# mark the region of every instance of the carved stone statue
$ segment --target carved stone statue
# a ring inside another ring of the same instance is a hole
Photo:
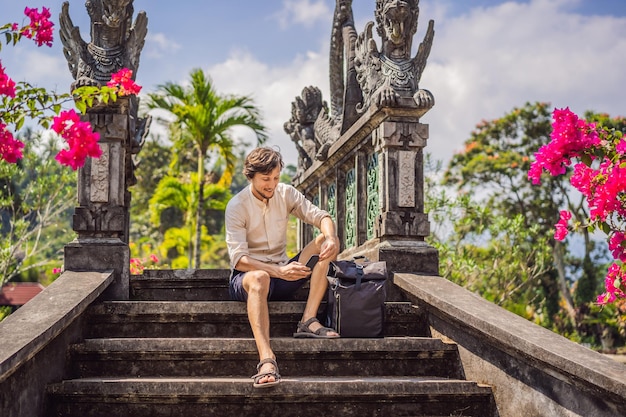
[[[309,116],[314,116],[313,121],[307,127],[306,135],[312,137],[316,145],[315,153],[307,153],[306,157],[301,158],[303,165],[299,166],[299,171],[307,169],[315,158],[322,161],[326,159],[329,148],[340,136],[359,116],[356,110],[356,106],[362,99],[353,64],[355,45],[357,34],[355,29],[352,8],[352,0],[337,0],[333,21],[331,37],[329,66],[331,97],[331,105],[330,112],[325,102],[318,112]],[[300,154],[303,155],[302,148],[302,133],[294,140],[292,125],[294,121],[294,109],[301,106],[297,99],[292,104],[292,119],[285,125],[285,129],[296,143]],[[319,103],[323,102],[320,91],[319,96]]]
[[[418,85],[431,49],[434,33],[434,21],[430,21],[424,40],[419,46],[416,56],[411,58],[412,39],[417,29],[419,10],[419,0],[377,0],[375,12],[377,31],[382,40],[382,48],[380,52],[371,34],[375,22],[368,22],[363,33],[359,34],[356,44],[355,66],[357,73],[357,78],[363,94],[363,103],[357,110],[364,111],[372,102],[379,106],[397,106],[399,98],[413,98],[419,108],[431,108],[434,104],[434,98],[429,91],[419,89]]]
[[[419,88],[419,82],[431,49],[434,33],[434,21],[430,21],[425,37],[419,48],[415,57],[411,58],[411,46],[417,27],[419,12],[419,0],[376,0],[375,14],[377,29],[382,41],[382,48],[380,52],[372,35],[374,22],[368,22],[363,33],[358,36],[355,28],[351,0],[336,0],[331,37],[329,64],[331,103],[330,111],[323,106],[313,125],[313,136],[318,147],[314,158],[322,161],[327,158],[328,149],[355,122],[372,103],[380,107],[413,106],[429,110],[434,104],[434,97],[429,91]],[[304,164],[301,170],[307,169],[313,161],[312,154],[302,151],[304,143],[300,135],[294,140],[293,130],[288,131],[296,144],[301,155],[308,154],[302,158]],[[302,105],[294,101],[292,109]],[[285,128],[294,120],[293,116]]]
[[[295,145],[299,153],[297,175],[311,166],[313,161],[321,147],[320,142],[315,138],[314,124],[321,112],[326,111],[328,104],[322,101],[322,94],[319,88],[315,87],[305,87],[302,92],[301,96],[296,98],[292,105],[291,117],[289,121],[284,124],[284,130],[289,134]]]
[[[80,237],[120,237],[124,242],[128,242],[128,211],[130,204],[130,194],[127,188],[136,183],[133,156],[138,153],[149,130],[151,116],[138,118],[139,100],[135,95],[118,97],[116,102],[100,103],[88,108],[83,118],[89,121],[96,132],[100,134],[100,143],[103,153],[99,159],[90,161],[82,168],[79,177],[79,206],[75,210],[73,227]],[[141,51],[145,41],[148,20],[145,12],[139,12],[133,25],[133,0],[86,0],[85,5],[91,21],[91,41],[87,42],[82,39],[79,28],[74,26],[69,14],[69,2],[64,2],[60,16],[60,36],[70,71],[75,80],[71,90],[83,86],[105,86],[113,74],[124,68],[132,69],[132,77],[136,76]]]
[[[91,20],[91,33],[92,41],[88,43],[81,38],[79,28],[74,26],[69,15],[69,2],[64,2],[60,16],[60,37],[64,46],[63,50],[70,70],[76,81],[72,84],[72,90],[78,87],[88,85],[102,86],[110,80],[112,74],[123,68],[132,69],[134,78],[139,65],[140,53],[143,47],[147,30],[147,18],[145,12],[139,12],[136,21],[132,25],[133,11],[133,0],[87,0],[86,7]]]

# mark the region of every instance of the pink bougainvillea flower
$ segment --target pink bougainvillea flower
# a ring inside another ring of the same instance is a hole
[[[98,144],[99,138],[99,134],[92,131],[92,126],[87,122],[80,121],[80,117],[73,109],[71,110],[62,112],[57,116],[53,118],[52,129],[67,141],[70,149],[60,151],[55,158],[60,164],[68,166],[75,170],[83,166],[87,157],[98,158],[102,155],[102,150]]]
[[[113,88],[117,88],[119,96],[131,95],[135,95],[140,92],[142,87],[136,84],[132,77],[133,72],[130,69],[124,68],[116,73],[112,74],[111,79],[107,84],[107,86]]]
[[[27,6],[24,11],[25,15],[30,18],[30,24],[24,27],[21,32],[22,36],[32,39],[36,42],[38,46],[46,45],[50,47],[52,46],[53,38],[53,29],[54,23],[49,20],[51,16],[49,8],[43,7],[42,8],[41,14],[37,8],[32,9]]]
[[[590,210],[589,216],[592,221],[604,221],[614,213],[621,214],[626,212],[622,204],[620,196],[626,191],[626,169],[613,163],[610,159],[605,158],[595,176],[590,179],[576,179],[577,183],[576,188],[589,189],[589,195],[585,194]]]
[[[621,155],[622,155],[626,154],[626,139],[622,138],[616,146],[616,152]]]
[[[532,164],[527,177],[535,184],[539,184],[541,175],[544,170],[554,176],[562,175],[566,172],[566,168],[571,164],[571,158],[581,156],[588,148],[600,145],[600,138],[595,124],[587,122],[581,119],[567,108],[563,109],[555,109],[553,113],[553,118],[551,138],[551,142],[541,147],[535,154],[535,160]]]
[[[22,150],[24,147],[24,143],[14,138],[10,131],[7,130],[6,125],[0,122],[0,159],[2,159],[9,163],[16,163],[18,159],[20,159],[23,157]]]
[[[626,240],[626,236],[623,232],[619,231],[615,231],[610,235],[609,242],[609,250],[611,251],[614,258],[623,262],[626,262],[626,249],[623,245],[625,240]]]
[[[1,64],[0,60],[0,95],[5,95],[11,97],[15,97],[15,83],[5,72],[5,68]]]
[[[618,297],[623,298],[626,296],[622,288],[623,281],[624,283],[625,274],[621,267],[614,262],[609,268],[605,281],[605,286],[606,292],[597,297],[597,304],[608,304],[614,302]]]
[[[130,271],[132,275],[138,275],[142,274],[145,268],[141,259],[137,258],[131,258],[130,261]]]
[[[574,166],[574,171],[570,180],[570,183],[588,199],[591,199],[595,191],[597,180],[601,179],[600,172],[593,169],[583,163],[579,163]]]
[[[560,211],[560,218],[555,227],[555,231],[554,238],[559,241],[564,240],[568,233],[568,227],[567,225],[572,216],[572,214],[568,211],[562,210],[564,211]]]
[[[150,256],[150,260],[154,263],[158,263],[159,261],[158,257],[154,254],[151,254]]]

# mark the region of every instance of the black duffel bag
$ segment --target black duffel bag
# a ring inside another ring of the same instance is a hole
[[[382,261],[378,262],[360,261],[355,260],[331,261],[328,275],[329,285],[328,290],[326,326],[334,329],[343,337],[372,338],[384,336],[384,305],[386,297],[386,285],[387,273],[386,262]]]

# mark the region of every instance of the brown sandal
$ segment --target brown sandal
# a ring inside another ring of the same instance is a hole
[[[257,365],[257,373],[251,377],[254,381],[253,388],[265,388],[269,387],[274,386],[280,383],[281,377],[279,373],[279,369],[277,363],[273,358],[267,358],[260,361]],[[272,364],[274,368],[274,371],[263,372],[259,372],[262,366],[267,363]],[[267,376],[274,376],[275,381],[263,383],[258,383],[262,378]]]
[[[338,338],[341,336],[335,335],[329,335],[330,332],[335,332],[335,330],[331,328],[325,327],[321,327],[315,331],[312,331],[309,326],[313,323],[319,321],[316,317],[312,317],[305,322],[299,322],[297,326],[297,332],[293,334],[293,338],[314,338],[329,339]]]

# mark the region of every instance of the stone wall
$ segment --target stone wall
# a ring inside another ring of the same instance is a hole
[[[466,378],[493,386],[495,399],[500,417],[615,417],[624,416],[626,400],[626,366],[569,340],[491,303],[451,282],[440,277],[405,274],[395,274],[394,281],[413,302],[426,312],[433,336],[458,344]]]
[[[99,273],[86,273],[64,272],[55,282],[21,308],[0,323],[0,408],[3,417],[35,417],[44,415],[46,387],[48,383],[57,382],[67,377],[67,353],[69,345],[83,339],[84,327],[84,313],[89,305],[97,299],[113,281],[113,272]]]

